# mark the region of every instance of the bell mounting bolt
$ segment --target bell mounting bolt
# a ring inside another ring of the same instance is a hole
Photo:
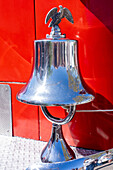
[[[72,23],[74,23],[72,15],[70,11],[66,8],[64,7],[63,9],[62,5],[59,5],[60,10],[57,12],[58,8],[57,10],[57,7],[52,8],[47,14],[45,19],[45,23],[46,25],[50,18],[52,19],[52,20],[49,25],[48,27],[52,27],[50,35],[48,34],[47,33],[46,38],[65,38],[65,34],[63,35],[61,35],[60,29],[58,25],[64,17],[69,21]]]

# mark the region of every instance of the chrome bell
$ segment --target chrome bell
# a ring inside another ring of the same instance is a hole
[[[24,88],[18,93],[17,98],[19,101],[27,103],[41,106],[43,112],[47,119],[53,123],[52,134],[49,142],[46,147],[43,151],[41,157],[42,162],[57,162],[70,160],[76,158],[73,152],[66,142],[63,136],[61,126],[62,125],[69,122],[73,118],[76,109],[76,105],[86,103],[91,101],[94,99],[93,95],[87,93],[82,84],[79,73],[78,69],[77,48],[77,41],[75,40],[66,39],[65,36],[61,34],[60,29],[58,25],[61,20],[61,16],[66,18],[73,23],[73,19],[71,14],[69,10],[60,6],[60,10],[57,14],[57,7],[50,10],[46,17],[46,24],[51,17],[53,19],[49,25],[53,27],[49,36],[48,34],[46,39],[38,40],[34,41],[35,53],[34,59],[33,70],[30,78],[28,82]],[[65,108],[69,108],[69,113],[67,117],[63,119],[57,118],[52,116],[47,110],[46,106],[61,106]]]
[[[78,69],[77,52],[77,41],[75,40],[71,40],[63,38],[57,37],[58,38],[48,39],[38,40],[34,41],[35,53],[34,63],[33,67],[33,71],[30,79],[26,86],[20,91],[17,98],[21,101],[26,103],[39,105],[48,106],[46,105],[53,106],[76,105],[86,103],[92,101],[93,97],[92,95],[87,93],[82,84],[79,73]]]

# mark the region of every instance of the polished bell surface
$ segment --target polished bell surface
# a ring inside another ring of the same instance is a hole
[[[20,101],[31,104],[42,105],[57,105],[62,105],[60,106],[67,105],[76,105],[89,102],[93,100],[94,97],[90,94],[87,93],[82,84],[81,81],[78,70],[77,51],[77,42],[76,40],[72,40],[60,38],[61,39],[50,39],[38,40],[34,41],[35,53],[34,63],[33,70],[31,77],[25,87],[19,92],[17,97]]]

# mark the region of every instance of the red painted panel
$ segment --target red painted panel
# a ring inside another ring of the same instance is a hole
[[[24,82],[29,78],[31,70],[31,64],[27,61],[21,56],[11,47],[10,46],[7,42],[3,41],[3,39],[0,39],[0,81],[17,81]]]
[[[113,83],[113,69],[112,65],[113,61],[113,26],[112,22],[113,16],[113,1],[102,1],[96,2],[93,0],[73,0],[70,2],[69,0],[63,1],[64,0],[54,1],[50,0],[46,4],[44,0],[40,1],[35,0],[36,8],[36,33],[37,39],[45,38],[48,33],[50,32],[50,28],[44,24],[46,13],[53,7],[57,7],[61,5],[68,8],[71,12],[75,21],[73,25],[64,18],[60,24],[59,23],[62,33],[66,33],[67,38],[78,40],[78,56],[80,71],[82,77],[82,81],[87,91],[92,92],[95,96],[95,100],[91,103],[82,105],[77,107],[77,109],[82,110],[86,110],[113,109],[113,89],[112,91]],[[76,114],[74,119],[70,122],[66,128],[68,128],[68,135],[66,132],[66,137],[70,143],[81,147],[85,147],[93,149],[104,149],[113,147],[112,134],[112,121],[113,117],[112,113],[106,112],[82,112]],[[41,121],[40,125],[41,129],[41,140],[48,140],[47,134],[50,134],[49,129],[46,135],[44,128],[44,126],[47,131],[47,127],[50,127],[50,122],[49,124],[43,116],[41,112]],[[100,127],[100,122],[102,122]]]
[[[33,57],[33,41],[35,38],[34,14],[34,2],[31,0],[27,1],[19,0],[21,1],[12,0],[8,0],[6,1],[0,1],[0,81],[24,81],[28,80],[31,70],[31,61]]]

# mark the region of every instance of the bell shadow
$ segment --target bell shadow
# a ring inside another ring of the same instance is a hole
[[[73,142],[77,147],[81,147],[89,149],[102,150],[113,148],[113,140],[112,136],[113,126],[113,111],[111,112],[110,113],[109,109],[113,109],[113,104],[103,96],[97,93],[95,95],[95,100],[90,103],[81,105],[83,110],[87,110],[86,108],[86,104],[88,108],[88,106],[94,110],[99,110],[96,112],[90,112],[89,110],[84,112],[76,112],[74,117],[73,118],[68,124],[68,125]],[[91,105],[91,106],[88,105],[92,104]],[[101,112],[98,111],[101,110]]]
[[[108,29],[113,33],[113,21],[112,23],[113,19],[113,1],[111,0],[98,0],[100,1],[92,0],[81,0],[81,1],[89,11],[93,13]]]
[[[104,110],[102,111],[107,110],[113,110],[113,104],[103,96],[97,93],[95,95],[95,99],[92,103],[92,105],[95,109],[100,110]]]

